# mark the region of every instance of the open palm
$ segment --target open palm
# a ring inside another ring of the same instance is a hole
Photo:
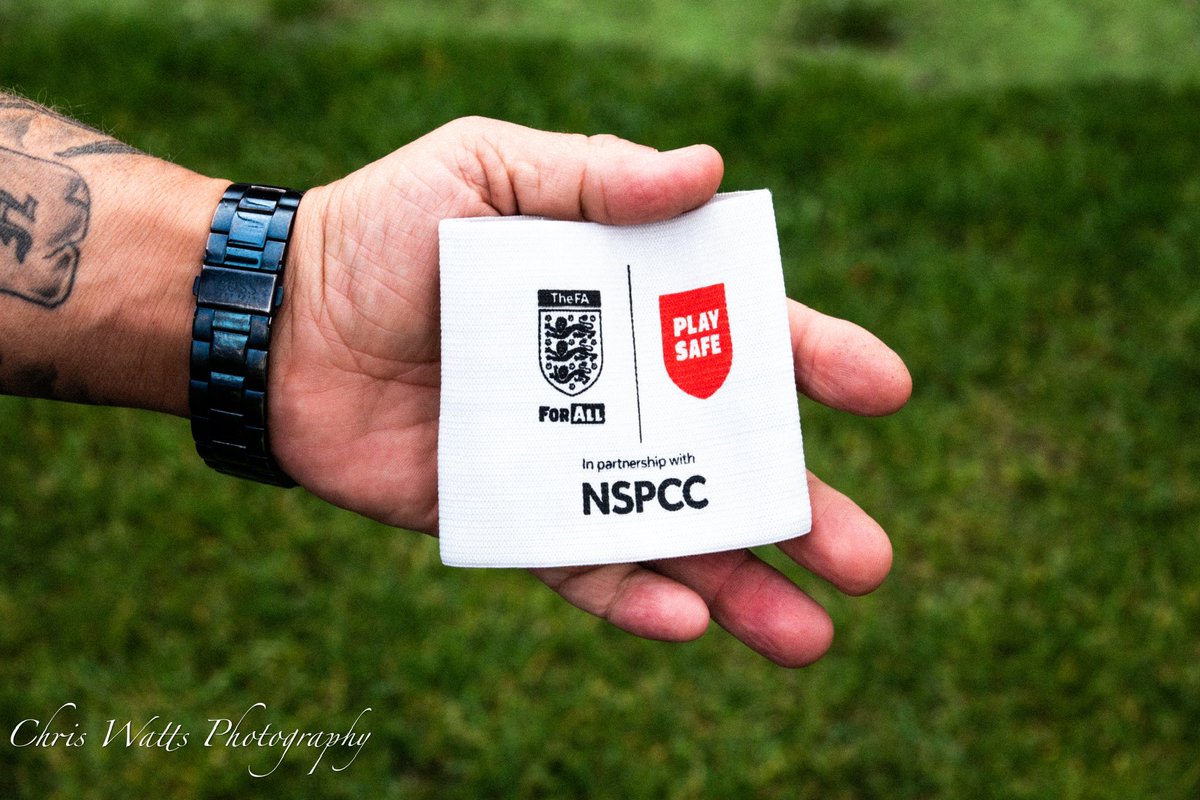
[[[455,121],[335,183],[310,191],[301,205],[288,259],[287,298],[274,332],[271,376],[273,449],[282,466],[308,490],[336,504],[393,525],[434,533],[437,527],[437,437],[439,390],[438,222],[447,218],[520,213],[614,224],[642,223],[670,218],[710,200],[722,180],[719,154],[704,145],[663,153],[616,138],[546,133],[488,119]],[[695,639],[713,618],[747,644],[780,664],[797,665],[814,661],[829,647],[833,627],[826,612],[786,577],[745,550],[647,563],[535,570],[535,574],[572,603],[637,635],[668,640]],[[908,374],[899,358],[865,330],[794,303],[789,306],[797,383],[810,398],[865,415],[887,413],[903,405],[911,389]],[[880,527],[848,499],[810,475],[814,525],[811,534],[778,545],[801,564],[850,593],[868,592],[884,579],[892,561],[890,543]]]

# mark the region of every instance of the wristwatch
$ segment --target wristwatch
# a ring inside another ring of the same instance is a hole
[[[198,453],[208,465],[223,473],[284,487],[296,484],[279,466],[271,453],[267,421],[267,375],[272,321],[283,299],[283,272],[290,233],[302,192],[278,187],[234,183],[225,192],[213,217],[201,271],[192,284],[196,302],[191,344],[189,398],[192,431]]]

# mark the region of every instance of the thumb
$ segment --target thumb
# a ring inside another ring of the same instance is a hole
[[[715,194],[723,174],[723,163],[717,151],[704,144],[663,152],[610,135],[589,136],[545,132],[491,119],[468,118],[445,125],[440,133],[455,137],[460,148],[470,156],[460,168],[480,193],[480,199],[502,214],[524,214],[615,224],[641,223],[667,219],[706,203]]]

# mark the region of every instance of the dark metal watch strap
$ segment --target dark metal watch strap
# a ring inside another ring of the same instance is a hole
[[[267,368],[272,319],[283,298],[282,274],[293,221],[302,195],[296,190],[236,183],[226,190],[214,215],[201,272],[192,286],[197,299],[191,346],[189,399],[192,430],[198,453],[208,465],[223,473],[286,487],[296,485],[272,458],[267,425]]]

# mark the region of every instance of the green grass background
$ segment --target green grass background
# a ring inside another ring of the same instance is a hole
[[[705,140],[725,154],[728,188],[773,189],[790,295],[873,329],[907,358],[916,386],[910,407],[889,420],[861,420],[802,403],[809,463],[877,516],[895,537],[895,569],[882,590],[850,600],[797,569],[788,570],[831,609],[839,634],[829,657],[803,672],[772,667],[718,629],[686,646],[641,642],[571,609],[522,572],[445,570],[432,540],[369,523],[303,495],[224,479],[198,464],[184,422],[137,412],[0,398],[0,796],[7,798],[548,797],[691,798],[1200,798],[1200,9],[1195,2],[866,0],[652,2],[276,0],[232,4],[143,0],[0,1],[0,84],[53,104],[142,148],[212,175],[297,185],[328,181],[456,116],[475,112],[551,129],[614,133],[664,148]],[[337,731],[370,706],[359,727],[373,736],[345,772],[295,750],[270,778],[254,779],[278,754],[200,746],[210,718],[237,716],[258,701],[276,728]],[[143,721],[156,715],[193,733],[189,746],[172,752],[99,746],[108,719]],[[13,748],[11,727],[71,701],[56,727],[89,731],[84,748]]]

